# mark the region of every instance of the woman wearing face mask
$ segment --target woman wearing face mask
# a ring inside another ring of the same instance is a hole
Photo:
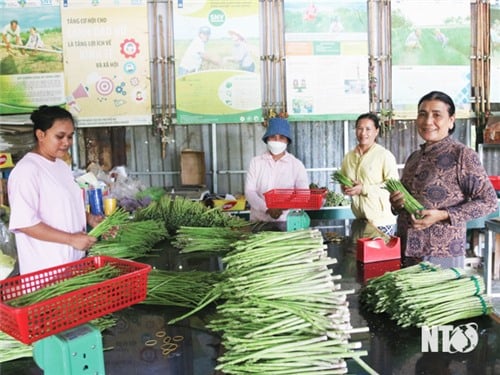
[[[287,145],[292,142],[290,126],[287,120],[282,118],[270,118],[266,132],[262,138],[267,147],[267,151],[261,155],[254,157],[251,161],[247,172],[245,186],[245,196],[250,205],[250,221],[286,221],[286,217],[288,212],[280,209],[268,209],[263,194],[268,191],[274,189],[309,189],[309,181],[306,170],[302,162],[291,154],[287,152]]]

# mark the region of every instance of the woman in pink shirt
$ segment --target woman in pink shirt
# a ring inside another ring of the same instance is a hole
[[[103,218],[86,213],[81,190],[75,181],[70,167],[62,159],[70,149],[73,141],[74,123],[72,115],[63,108],[55,106],[42,106],[31,114],[31,119],[34,125],[35,147],[22,158],[13,169],[8,180],[8,195],[11,212],[8,228],[15,234],[20,273],[24,274],[78,260],[84,257],[89,249],[97,240],[86,233],[87,223],[93,227]]]
[[[260,155],[253,158],[247,171],[245,186],[245,196],[250,206],[250,221],[286,221],[288,210],[274,209],[268,209],[263,194],[268,191],[274,189],[309,189],[309,181],[305,167],[301,161],[291,154],[287,152],[287,147],[292,141],[290,125],[286,119],[280,118],[270,118],[266,132],[262,138],[267,147],[267,151]]]

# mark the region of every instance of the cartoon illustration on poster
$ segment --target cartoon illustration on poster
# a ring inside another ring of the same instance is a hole
[[[367,7],[364,1],[295,1],[284,2],[285,16],[286,79],[287,109],[291,120],[322,120],[357,116],[361,112],[368,110],[368,74]]]
[[[79,127],[104,126],[146,125],[152,123],[151,106],[147,7],[145,2],[140,1],[125,2],[107,0],[94,4],[87,2],[69,2],[64,4],[62,8],[64,54],[66,94],[66,106],[78,118]]]
[[[445,92],[453,98],[456,106],[456,113],[458,117],[468,117],[470,110],[470,87],[471,83],[470,70],[470,2],[462,0],[423,0],[419,1],[400,1],[392,3],[392,54],[393,58],[392,85],[393,109],[398,118],[414,118],[417,110],[416,106],[419,98],[433,90],[437,90]]]
[[[259,2],[255,0],[232,2],[224,2],[209,0],[188,1],[174,1],[174,28],[176,67],[176,100],[177,122],[181,124],[262,122],[260,71],[260,51],[258,6]]]
[[[0,26],[2,34],[0,45],[0,114],[16,114],[29,113],[42,104],[51,105],[63,105],[65,100],[64,95],[64,85],[62,39],[60,9],[58,1],[45,2],[31,1],[23,5],[21,2],[0,2]]]

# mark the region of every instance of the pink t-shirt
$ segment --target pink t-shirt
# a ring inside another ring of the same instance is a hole
[[[9,230],[15,234],[18,257],[21,274],[32,272],[78,260],[85,256],[85,252],[75,249],[68,245],[37,240],[16,230],[18,229],[32,226],[41,222],[60,230],[71,233],[86,231],[86,219],[85,208],[81,190],[75,181],[71,170],[65,162],[59,159],[53,162],[37,154],[29,152],[20,160],[10,174],[8,180],[8,194],[11,211],[9,222]]]
[[[309,189],[309,182],[306,169],[302,162],[290,153],[286,152],[285,156],[275,162],[269,152],[265,152],[264,154],[254,157],[251,161],[247,172],[245,186],[245,196],[250,206],[250,221],[275,221],[270,216],[266,214],[267,207],[263,193],[273,189],[289,189],[293,188],[302,189]],[[284,211],[282,215],[276,221],[286,221],[288,211]]]

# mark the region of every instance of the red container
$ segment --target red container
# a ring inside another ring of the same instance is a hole
[[[500,176],[489,176],[489,178],[495,190],[500,191]]]
[[[394,259],[390,260],[369,263],[365,263],[357,262],[357,278],[358,282],[362,283],[366,283],[369,279],[382,276],[387,272],[390,272],[398,270],[401,268],[401,263],[400,259]]]
[[[274,189],[264,193],[266,204],[268,208],[289,209],[307,209],[316,210],[322,208],[327,193],[327,189]]]
[[[385,241],[381,238],[362,238],[357,241],[357,260],[364,263],[369,263],[401,258],[400,245],[400,238],[393,236],[386,245]]]
[[[150,265],[127,260],[104,256],[96,256],[31,273],[5,279],[0,281],[0,330],[26,344],[30,344],[43,338],[80,325],[97,318],[140,302],[146,298],[147,290],[147,276],[151,269]],[[13,307],[4,303],[10,300],[33,291],[62,281],[80,275],[88,273],[110,263],[120,271],[120,275],[105,281],[84,287],[76,291],[71,292],[30,305],[21,307]]]

